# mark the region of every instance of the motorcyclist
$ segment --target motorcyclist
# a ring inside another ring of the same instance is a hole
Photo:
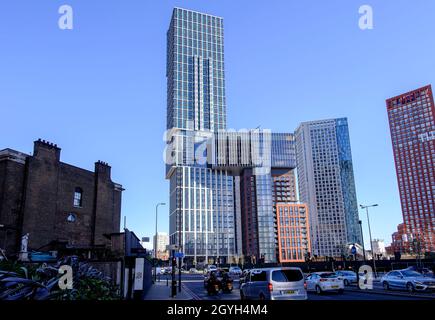
[[[214,292],[216,293],[215,285],[219,283],[218,282],[217,276],[215,271],[211,272],[207,281],[207,291],[210,293]]]
[[[231,291],[232,289],[232,285],[229,288],[228,284],[230,283],[232,284],[233,280],[229,277],[228,273],[224,272],[223,272],[222,276],[222,280],[221,285],[223,291]]]

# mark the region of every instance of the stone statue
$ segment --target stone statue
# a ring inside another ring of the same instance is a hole
[[[23,234],[21,241],[21,252],[27,252],[29,236],[29,233],[28,233],[24,235]]]
[[[19,256],[19,260],[22,261],[28,261],[28,249],[29,233],[26,233],[26,234],[22,236],[21,243],[21,248]]]

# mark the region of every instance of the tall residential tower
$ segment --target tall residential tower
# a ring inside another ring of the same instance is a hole
[[[296,144],[298,179],[300,198],[302,202],[307,203],[309,208],[312,254],[320,256],[339,257],[345,254],[345,246],[350,243],[362,244],[354,177],[347,118],[335,119],[302,123],[296,131]]]
[[[420,243],[421,252],[435,252],[435,106],[431,86],[424,87],[387,100],[387,106],[393,150],[404,222],[404,235],[403,248],[407,249],[415,247],[409,243]]]
[[[281,239],[286,243],[282,247],[286,259],[303,260],[310,249],[307,241],[298,241],[304,238],[295,222],[304,220],[307,210],[299,213],[297,218],[285,216],[282,225],[282,233],[278,233],[277,216],[277,204],[295,203],[294,170],[296,166],[294,134],[288,133],[273,133],[269,130],[226,130],[226,113],[223,38],[223,22],[221,18],[175,7],[168,32],[167,78],[168,82],[167,122],[166,178],[170,180],[170,243],[178,245],[185,255],[184,263],[189,265],[199,263],[240,263],[241,259],[253,262],[278,262]]]
[[[233,186],[233,178],[228,171],[211,168],[204,163],[195,162],[196,148],[214,132],[226,128],[226,111],[224,69],[223,18],[179,8],[174,8],[167,36],[167,118],[168,139],[173,157],[173,163],[167,163],[167,179],[170,179],[170,243],[180,245],[190,263],[202,262],[225,262],[230,257],[236,254]]]

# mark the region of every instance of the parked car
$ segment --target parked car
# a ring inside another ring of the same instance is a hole
[[[348,286],[354,283],[357,283],[357,276],[356,272],[350,271],[344,270],[346,271],[340,270],[335,272],[339,279],[343,280],[345,286]]]
[[[432,277],[427,277],[417,272],[408,269],[392,271],[388,273],[381,278],[381,282],[385,290],[396,289],[405,289],[409,292],[420,291],[430,291],[435,290],[435,279]]]
[[[229,268],[229,274],[232,276],[238,276],[240,277],[242,275],[242,271],[240,267],[237,266],[233,266]]]
[[[314,291],[318,294],[321,294],[327,291],[337,291],[340,293],[344,293],[344,281],[337,276],[336,273],[330,272],[317,272],[311,274],[307,276],[306,281],[307,291]]]
[[[424,267],[422,267],[412,266],[407,268],[404,270],[409,270],[418,272],[424,276],[429,277],[434,277],[434,275],[433,271],[428,268]]]
[[[214,265],[208,265],[204,270],[204,272],[208,273],[209,272],[218,270],[216,269],[218,268]]]
[[[198,273],[198,270],[195,268],[190,268],[189,271],[190,274],[193,274]]]
[[[254,269],[250,270],[240,288],[240,295],[242,300],[246,299],[265,300],[303,300],[307,299],[307,294],[304,285],[304,277],[300,268],[284,267],[279,267],[275,268],[268,268]]]

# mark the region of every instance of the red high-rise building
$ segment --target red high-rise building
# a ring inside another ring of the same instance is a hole
[[[408,241],[418,243],[422,252],[435,252],[435,144],[435,108],[431,85],[386,100],[398,183],[404,223]]]

